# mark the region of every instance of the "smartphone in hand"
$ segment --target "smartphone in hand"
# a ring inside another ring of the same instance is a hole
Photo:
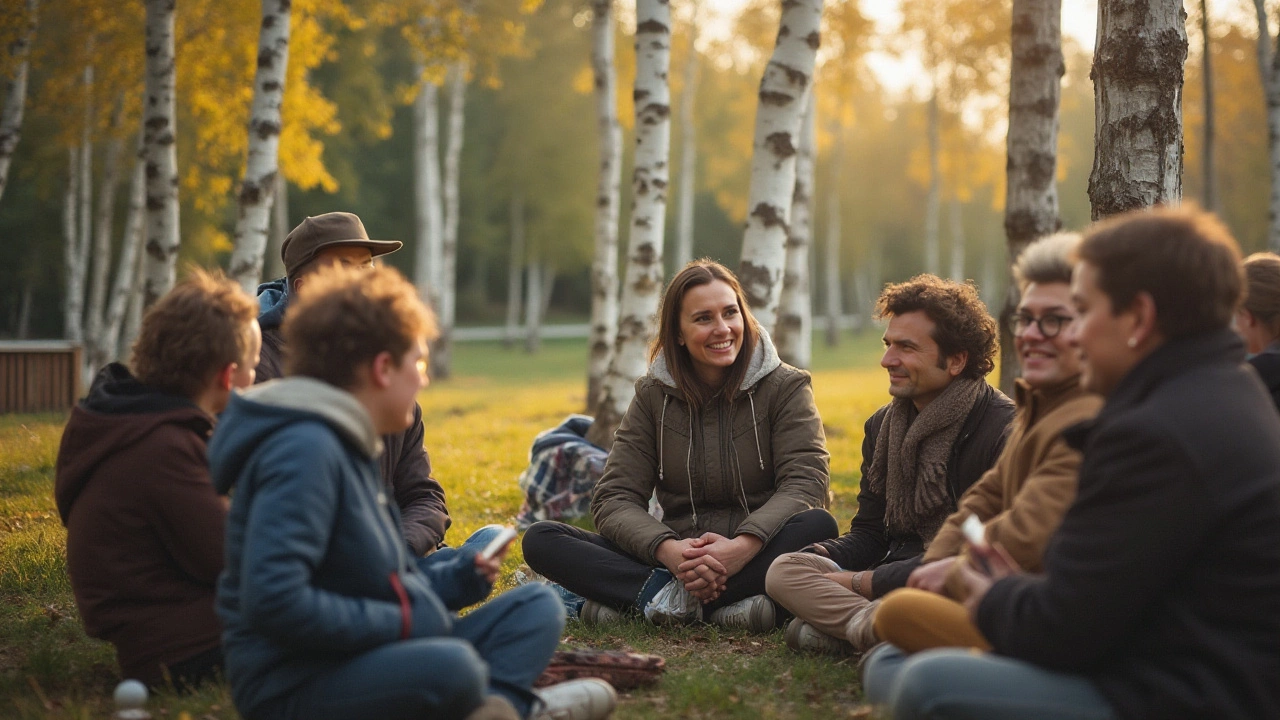
[[[985,537],[985,529],[983,524],[975,514],[971,514],[961,523],[961,531],[971,549],[970,556],[976,567],[986,575],[991,576],[992,572],[987,559],[987,553],[991,551]]]
[[[498,555],[506,550],[511,543],[517,536],[517,532],[514,527],[505,526],[498,534],[480,553],[480,557],[487,561],[491,560]]]

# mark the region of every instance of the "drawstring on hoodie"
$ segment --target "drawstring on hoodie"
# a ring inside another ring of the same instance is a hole
[[[687,445],[686,464],[685,468],[689,486],[689,496],[694,528],[697,529],[697,516],[696,505],[694,501],[691,471],[691,456],[693,437],[692,410],[689,414],[689,441]],[[661,483],[664,479],[664,473],[665,459],[663,451],[663,440],[665,433],[665,414],[670,397],[664,393],[663,398],[663,403],[660,420],[658,448],[659,460],[659,472],[658,476]]]
[[[658,449],[659,453],[659,481],[661,482],[664,478],[664,466],[663,443],[663,437],[665,433],[665,414],[669,400],[669,396],[663,393],[663,403],[660,420]]]
[[[758,454],[759,468],[762,472],[764,469],[762,450],[758,435],[758,428],[755,413],[754,402],[753,398],[754,392],[754,387],[748,393],[752,416],[752,427]]]

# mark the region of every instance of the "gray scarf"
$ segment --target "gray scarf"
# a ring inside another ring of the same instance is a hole
[[[947,466],[953,446],[967,417],[982,391],[985,381],[980,379],[955,378],[942,393],[918,413],[911,399],[896,398],[891,402],[877,437],[872,460],[867,475],[870,489],[885,498],[885,526],[893,534],[916,534],[928,544],[955,507],[947,483]]]

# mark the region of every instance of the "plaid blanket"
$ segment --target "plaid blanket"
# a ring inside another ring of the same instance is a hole
[[[529,466],[519,475],[518,484],[526,497],[516,519],[517,525],[522,531],[534,522],[545,520],[566,520],[588,515],[592,491],[603,473],[607,451],[585,440],[585,435],[594,420],[588,416],[575,414],[568,417],[558,426],[538,434],[533,443],[529,455]]]

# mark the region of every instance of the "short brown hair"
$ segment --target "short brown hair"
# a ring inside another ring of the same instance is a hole
[[[1063,232],[1042,237],[1029,244],[1018,256],[1013,266],[1013,275],[1020,291],[1025,292],[1026,288],[1033,283],[1040,285],[1055,283],[1070,284],[1073,270],[1072,263],[1073,254],[1081,239],[1079,233]]]
[[[1244,259],[1243,266],[1246,282],[1246,291],[1243,305],[1257,321],[1266,326],[1272,335],[1280,335],[1280,255],[1269,252],[1260,252],[1251,255]]]
[[[132,350],[132,368],[139,381],[160,391],[193,399],[204,391],[215,374],[229,364],[250,362],[251,325],[258,315],[257,303],[234,282],[217,270],[210,272],[195,267],[185,279],[166,294],[147,311]]]
[[[1241,297],[1244,284],[1238,245],[1224,224],[1213,214],[1191,207],[1179,208],[1162,208],[1128,212],[1099,223],[1088,231],[1077,252],[1078,258],[1096,268],[1099,287],[1110,298],[1113,314],[1129,308],[1140,293],[1150,294],[1157,309],[1157,327],[1168,340],[1228,327]]]
[[[318,379],[340,388],[351,389],[357,385],[357,368],[387,351],[397,365],[414,344],[423,339],[435,339],[437,329],[433,314],[421,301],[415,288],[395,269],[388,267],[361,269],[335,265],[319,269],[308,283],[307,292],[292,301],[282,326],[285,342],[285,375],[300,375]]]
[[[965,351],[968,360],[960,376],[972,379],[982,378],[993,369],[997,343],[998,328],[973,284],[949,281],[930,274],[920,274],[903,283],[888,285],[878,298],[875,310],[876,319],[881,319],[916,311],[923,311],[935,325],[932,337],[939,347],[939,367],[945,367],[945,359]]]
[[[761,333],[759,324],[751,312],[740,284],[735,275],[723,265],[708,258],[702,258],[688,263],[669,283],[661,301],[658,332],[650,347],[650,361],[655,360],[660,351],[665,357],[668,368],[679,389],[691,406],[699,407],[705,404],[719,388],[707,388],[699,379],[688,350],[679,344],[681,311],[683,298],[689,290],[718,280],[727,284],[733,290],[743,321],[742,348],[726,373],[723,387],[728,389],[727,398],[731,401],[734,393],[744,380],[758,339]]]

